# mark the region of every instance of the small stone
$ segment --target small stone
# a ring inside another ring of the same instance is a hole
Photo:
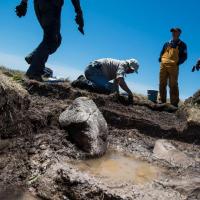
[[[41,151],[42,150],[46,150],[47,149],[47,145],[43,144],[41,145],[40,146]]]
[[[30,151],[27,153],[31,154],[35,154],[36,152],[36,148],[34,147],[28,150]]]

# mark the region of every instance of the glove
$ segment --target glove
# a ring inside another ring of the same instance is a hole
[[[133,105],[134,103],[133,99],[133,95],[131,94],[129,94],[128,99],[128,101],[129,105]]]
[[[200,69],[200,65],[196,64],[198,65],[196,65],[192,68],[192,72],[199,71]]]
[[[79,26],[78,29],[84,36],[84,21],[83,16],[81,12],[80,12],[78,13],[77,14],[75,20],[78,26]]]
[[[16,7],[15,11],[17,16],[20,17],[25,16],[27,12],[27,3],[22,1],[20,4],[21,5],[16,6]]]

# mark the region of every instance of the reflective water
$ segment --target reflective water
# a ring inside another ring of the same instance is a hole
[[[117,151],[111,150],[109,151],[108,151],[106,155],[101,158],[84,161],[80,161],[80,162],[74,164],[80,171],[85,172],[91,175],[101,179],[104,181],[112,182],[117,183],[124,183],[143,184],[151,181],[157,178],[161,172],[162,171],[158,168],[146,162],[142,161],[138,159],[132,155],[125,154]]]

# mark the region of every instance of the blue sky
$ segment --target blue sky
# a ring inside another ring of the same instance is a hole
[[[63,8],[62,23],[62,31],[63,41],[62,45],[56,53],[50,57],[47,65],[52,67],[57,75],[69,77],[73,79],[86,68],[85,67],[90,61],[98,58],[109,57],[120,59],[136,58],[140,61],[141,67],[139,75],[131,75],[126,79],[133,90],[140,93],[146,93],[146,89],[158,89],[159,68],[158,57],[164,42],[170,40],[171,35],[169,31],[170,27],[179,26],[183,29],[182,39],[188,46],[189,57],[187,62],[180,67],[180,93],[182,98],[186,98],[192,95],[199,87],[199,73],[191,73],[191,68],[196,61],[200,56],[200,25],[199,27],[200,14],[199,10],[200,6],[200,0],[169,0],[165,1],[157,0],[82,0],[81,2],[85,18],[85,29],[86,35],[83,37],[77,30],[74,21],[74,11],[72,6],[70,0],[65,0],[65,4]],[[19,19],[15,16],[14,9],[19,0],[13,0],[11,1],[0,1],[0,11],[1,15],[0,22],[1,27],[0,36],[0,64],[10,67],[25,70],[27,67],[24,61],[24,56],[35,48],[41,40],[42,36],[42,31],[35,17],[33,7],[33,1],[31,0],[26,18]]]

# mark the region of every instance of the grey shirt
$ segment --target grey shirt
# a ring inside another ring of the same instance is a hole
[[[124,77],[126,74],[127,69],[129,65],[128,64],[126,61],[119,60],[108,58],[105,58],[97,60],[92,63],[93,65],[96,64],[101,66],[101,69],[103,73],[108,79],[109,81],[120,77]]]

